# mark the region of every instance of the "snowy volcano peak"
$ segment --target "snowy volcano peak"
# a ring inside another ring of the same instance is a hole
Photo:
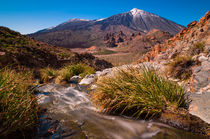
[[[146,12],[146,11],[135,8],[133,8],[130,12],[133,17],[135,17],[144,16],[142,17],[148,16],[159,17],[159,16],[152,13]]]
[[[137,16],[145,14],[146,12],[142,10],[135,8],[133,8],[130,12],[134,17]]]

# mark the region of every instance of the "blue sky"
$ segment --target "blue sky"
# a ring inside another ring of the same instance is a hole
[[[46,28],[57,25],[68,20],[72,18],[95,19],[103,18],[108,17],[112,15],[129,11],[134,8],[142,9],[149,12],[154,13],[160,16],[171,20],[175,22],[185,26],[193,20],[197,20],[205,14],[210,8],[210,0],[0,0],[0,26],[5,26],[24,34],[30,33]]]

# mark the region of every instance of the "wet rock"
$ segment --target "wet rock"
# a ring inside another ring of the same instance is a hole
[[[186,130],[187,131],[194,132],[192,133],[197,133],[201,134],[208,135],[208,129],[210,125],[198,117],[195,116],[189,113],[187,110],[184,109],[180,109],[176,111],[164,111],[161,115],[160,121],[162,121],[162,122],[177,128]]]
[[[97,77],[107,75],[105,74],[111,73],[112,69],[113,68],[107,68],[109,69],[105,69],[102,71],[97,71],[96,74]]]
[[[39,120],[39,128],[35,137],[36,138],[47,139],[51,138],[52,139],[59,139],[63,138],[68,139],[85,139],[87,138],[83,132],[81,130],[77,124],[72,121],[65,121],[65,123],[60,122],[63,120],[57,120],[55,119],[60,119],[60,117],[56,115],[51,114],[51,113],[46,112],[42,114]]]
[[[81,81],[82,77],[80,76],[73,76],[72,78],[71,76],[70,82],[74,83],[78,83],[80,79]]]
[[[85,78],[82,79],[79,84],[82,85],[88,85],[92,83],[93,83],[95,76],[95,74],[90,74],[92,75],[86,75]]]

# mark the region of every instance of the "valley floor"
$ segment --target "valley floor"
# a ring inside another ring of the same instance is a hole
[[[100,48],[103,50],[96,50],[98,49],[94,50],[90,51],[90,50],[82,48],[75,48],[70,50],[74,51],[72,52],[83,53],[90,53],[94,55],[94,56],[100,58],[98,59],[103,59],[111,63],[115,66],[119,66],[132,63],[136,63],[136,61],[140,58],[141,54],[137,53],[128,52],[128,51],[120,49],[121,48]]]

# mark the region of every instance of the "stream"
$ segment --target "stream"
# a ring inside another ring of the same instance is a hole
[[[133,139],[196,139],[202,139],[203,137],[195,135],[191,133],[176,129],[167,125],[153,121],[137,120],[132,119],[128,117],[120,116],[113,116],[102,114],[97,112],[98,110],[91,102],[88,97],[88,94],[85,87],[81,86],[77,84],[71,84],[63,86],[51,83],[52,84],[47,84],[38,88],[39,92],[37,95],[38,101],[41,106],[45,110],[40,118],[40,125],[36,135],[34,138],[37,139],[62,139],[60,138],[69,139]]]

